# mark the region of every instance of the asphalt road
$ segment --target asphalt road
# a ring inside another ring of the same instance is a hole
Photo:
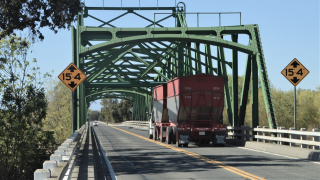
[[[189,144],[189,148],[178,148],[174,145],[169,145],[148,139],[147,130],[137,129],[124,126],[110,126],[100,123],[99,126],[95,126],[94,128],[106,153],[118,180],[131,180],[180,179],[187,179],[191,180],[196,179],[215,179],[220,180],[231,179],[263,179],[312,180],[320,180],[320,163],[316,163],[257,151],[235,147],[211,147],[204,145]]]

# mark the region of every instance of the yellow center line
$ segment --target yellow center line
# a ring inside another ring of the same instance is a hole
[[[190,152],[167,144],[162,143],[158,141],[141,136],[127,131],[121,129],[113,126],[109,126],[111,127],[119,130],[132,135],[143,139],[157,144],[177,151],[191,156],[202,160],[209,163],[216,165],[224,169],[239,175],[243,177],[247,178],[251,180],[263,180],[266,178],[262,177],[259,177],[244,171],[234,167],[228,165],[218,161],[214,160],[208,158],[195,153]]]

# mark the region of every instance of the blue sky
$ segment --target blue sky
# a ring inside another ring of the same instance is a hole
[[[308,76],[296,87],[299,88],[315,90],[320,84],[319,41],[319,0],[270,0],[266,1],[246,0],[226,0],[222,1],[210,0],[184,0],[187,12],[242,12],[241,17],[242,24],[259,24],[262,44],[269,77],[273,86],[282,90],[287,91],[293,89],[293,85],[286,79],[280,73],[288,64],[292,59],[297,58],[310,72]],[[53,78],[57,79],[58,75],[72,62],[71,31],[65,30],[61,30],[56,34],[47,29],[41,29],[45,37],[44,42],[38,42],[34,44],[27,57],[31,62],[33,58],[37,58],[38,64],[42,73],[54,71]],[[116,21],[114,24],[120,27],[143,27],[148,23],[136,17],[126,16],[122,20]],[[219,19],[217,15],[200,15],[200,20],[199,22],[201,27],[215,26],[219,25]],[[239,25],[239,15],[222,15],[222,25]],[[96,16],[106,20],[116,17],[121,12],[106,12],[100,11]],[[104,7],[121,7],[121,0],[105,0]],[[157,7],[157,0],[140,0],[141,7]],[[245,68],[245,55],[239,55],[239,75],[243,75]],[[175,0],[158,0],[159,7],[171,7],[175,5]],[[86,6],[93,7],[103,6],[103,0],[86,0]],[[123,7],[139,6],[139,0],[122,0]],[[189,27],[196,26],[196,15],[187,15]],[[98,25],[94,20],[87,18],[84,25]],[[99,101],[90,107],[94,110],[100,110],[100,103]],[[140,12],[152,19],[153,19],[153,12]],[[163,24],[168,27],[174,26],[170,20]],[[239,39],[240,42],[247,43],[247,38]],[[162,17],[157,15],[156,20]],[[178,0],[177,3],[183,0]]]

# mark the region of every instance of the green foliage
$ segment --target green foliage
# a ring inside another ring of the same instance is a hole
[[[117,123],[125,121],[130,119],[131,117],[131,113],[129,109],[132,107],[132,102],[124,100],[122,100],[121,99],[120,104],[117,99],[109,98],[111,99],[102,99],[100,104],[102,105],[102,111],[101,113],[104,118],[106,122],[115,123]]]
[[[121,100],[119,104],[118,103],[118,107],[120,119],[121,122],[130,120],[132,116],[132,114],[130,110],[130,109],[133,105],[134,104],[130,101],[125,100]]]
[[[296,96],[297,100],[296,104],[297,112],[297,128],[307,128],[310,130],[313,128],[320,128],[320,86],[318,86],[315,91],[299,89],[298,87]],[[276,88],[271,85],[271,91],[273,99],[275,110],[276,118],[279,126],[287,128],[294,127],[294,90],[284,91]],[[266,111],[261,85],[259,80],[258,85],[259,123],[260,126],[269,126]],[[251,81],[249,91],[244,125],[252,126],[252,112]],[[238,76],[238,107],[240,111],[240,106],[241,94],[243,82],[243,76]],[[228,117],[226,108],[225,106],[223,113],[223,122],[228,125]],[[229,81],[230,91],[231,93],[232,81],[231,74],[229,76]]]
[[[42,167],[42,163],[49,158],[51,151],[51,147],[55,142],[52,132],[42,130],[43,124],[42,120],[46,117],[47,103],[45,96],[44,89],[41,87],[43,84],[40,77],[39,68],[29,68],[30,63],[26,59],[26,54],[30,43],[24,39],[22,40],[15,36],[11,36],[1,40],[0,43],[0,95],[2,98],[0,105],[0,179],[33,179],[33,174],[35,170]],[[43,77],[45,78],[51,75],[47,74]]]
[[[99,111],[92,111],[90,108],[89,110],[89,118],[88,116],[89,121],[91,121],[98,120],[101,114]]]
[[[84,5],[80,0],[65,0],[61,1],[51,0],[34,0],[30,1],[26,0],[0,0],[0,29],[2,32],[0,39],[6,36],[12,34],[16,30],[23,30],[27,28],[33,36],[38,36],[40,40],[45,39],[39,29],[43,27],[49,27],[49,29],[57,33],[57,29],[61,29],[70,28],[72,23],[77,19],[77,15],[82,9]]]
[[[47,116],[45,120],[44,121],[44,127],[46,130],[50,130],[54,131],[54,136],[57,142],[57,143],[61,143],[67,139],[72,133],[72,93],[66,85],[59,80],[53,80],[49,82],[48,82],[46,87],[47,97],[49,103],[47,112]]]

